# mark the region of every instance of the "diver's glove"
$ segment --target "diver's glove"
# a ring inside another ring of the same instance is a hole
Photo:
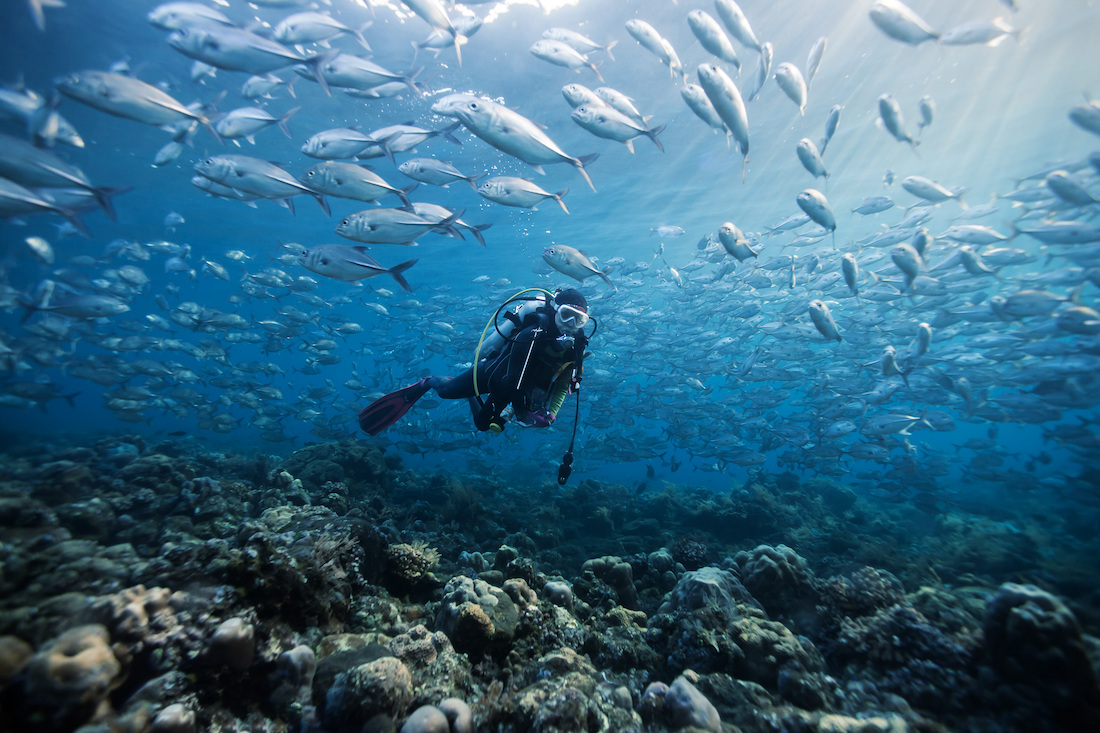
[[[525,421],[529,426],[539,428],[549,427],[554,421],[555,417],[547,412],[543,407],[535,411],[527,413],[527,420]]]

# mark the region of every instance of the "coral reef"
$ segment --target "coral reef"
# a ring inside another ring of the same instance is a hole
[[[888,518],[897,508],[876,506],[835,481],[759,473],[727,494],[684,490],[641,492],[591,480],[565,490],[548,484],[520,491],[483,477],[417,475],[372,443],[312,444],[286,458],[224,454],[120,435],[75,447],[33,446],[0,462],[0,731],[103,729],[165,733],[238,729],[470,733],[474,730],[788,731],[1087,730],[1100,727],[1096,596],[1086,583],[1057,594],[1043,573],[1072,564],[1068,555],[1047,566],[1033,547],[1040,532],[952,514],[925,523],[925,535]],[[1093,556],[1072,555],[1086,578]]]

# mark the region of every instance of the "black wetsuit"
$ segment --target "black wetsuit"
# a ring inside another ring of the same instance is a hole
[[[522,417],[529,411],[541,407],[565,364],[576,361],[583,352],[583,338],[560,340],[563,334],[556,326],[552,308],[546,307],[526,317],[519,330],[502,347],[499,352],[482,357],[477,366],[477,389],[475,393],[473,367],[449,380],[433,378],[430,383],[440,397],[446,399],[470,398],[476,427],[484,431],[510,402],[516,415]],[[481,402],[476,401],[475,396],[480,394]]]

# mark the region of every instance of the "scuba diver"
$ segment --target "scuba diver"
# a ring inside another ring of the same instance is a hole
[[[452,378],[426,377],[414,384],[381,397],[358,413],[359,424],[365,432],[375,436],[401,418],[418,399],[432,389],[443,399],[468,398],[477,430],[499,433],[510,416],[527,427],[547,427],[552,424],[567,395],[577,390],[580,381],[582,361],[590,336],[583,330],[589,320],[586,298],[576,289],[565,289],[553,294],[542,289],[528,288],[507,299],[497,310],[482,335],[472,367]],[[501,311],[514,302],[518,305],[504,314],[505,322],[499,323]],[[491,326],[496,331],[486,338]],[[572,459],[572,443],[567,458]]]

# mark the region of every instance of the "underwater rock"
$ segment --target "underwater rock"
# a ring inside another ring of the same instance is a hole
[[[512,600],[520,613],[532,606],[537,606],[538,602],[538,598],[534,591],[530,588],[525,580],[517,578],[510,578],[503,583],[503,589]]]
[[[71,532],[74,537],[82,539],[88,539],[103,542],[110,538],[116,526],[116,518],[114,510],[109,503],[97,497],[89,500],[57,505],[56,511],[59,522]]]
[[[255,636],[254,627],[243,619],[235,617],[221,623],[210,638],[207,650],[209,658],[213,663],[223,665],[232,669],[241,670],[247,669],[252,663],[255,653]]]
[[[197,730],[196,719],[194,712],[181,703],[174,703],[161,710],[154,719],[149,733],[193,733]]]
[[[615,695],[601,695],[596,678],[598,672],[586,658],[571,649],[563,648],[539,658],[524,674],[534,681],[513,695],[514,715],[512,719],[517,730],[549,731],[637,730],[641,722],[639,716],[631,709],[617,706]]]
[[[1100,680],[1087,652],[1082,632],[1074,615],[1058,598],[1034,586],[1004,583],[988,605],[983,626],[987,651],[995,669],[1007,680],[1036,689],[1050,706],[1065,715],[1066,709],[1088,708],[1081,712],[1094,722],[1100,721]]]
[[[401,728],[399,733],[450,733],[450,722],[444,713],[436,707],[431,705],[425,705],[416,709],[408,718]]]
[[[582,572],[605,582],[615,593],[619,604],[628,608],[636,609],[638,602],[637,590],[633,581],[633,573],[631,565],[617,556],[606,556],[586,561],[582,566]]]
[[[805,560],[786,545],[781,544],[776,546],[759,545],[750,552],[741,551],[734,556],[733,561],[738,568],[741,582],[772,616],[790,616],[809,605],[811,609],[815,599],[813,572],[808,568]]]
[[[272,678],[276,685],[271,695],[271,701],[278,708],[284,708],[294,703],[309,704],[310,697],[317,664],[316,655],[309,646],[299,645],[283,652],[276,658],[276,670]]]
[[[21,672],[34,655],[34,651],[30,644],[17,637],[7,635],[0,637],[0,687],[7,685],[13,678]]]
[[[125,680],[122,667],[110,646],[110,634],[104,626],[93,624],[70,629],[48,643],[36,653],[26,666],[23,685],[25,697],[20,703],[20,727],[26,730],[70,730],[110,712],[108,695]]]
[[[457,698],[447,698],[439,703],[438,708],[445,714],[450,726],[450,733],[474,733],[475,727],[471,709],[464,700]]]
[[[438,584],[431,572],[438,564],[440,556],[438,551],[422,542],[391,544],[385,550],[385,570],[389,580],[393,582],[395,595],[407,593],[409,589],[424,584]]]
[[[327,726],[340,730],[352,725],[355,729],[374,716],[384,715],[394,719],[402,714],[413,698],[413,680],[408,668],[397,658],[387,656],[353,668],[338,675],[326,693],[323,717]]]
[[[422,704],[450,696],[468,687],[470,676],[470,663],[466,656],[457,653],[446,635],[440,631],[432,632],[422,625],[418,625],[392,639],[388,645],[389,651],[406,665],[414,681],[415,693],[412,704]]]
[[[737,605],[744,604],[759,608],[756,601],[733,573],[713,566],[708,566],[697,570],[685,572],[661,605],[660,613],[670,614],[679,611],[692,611],[712,607],[716,607],[729,614],[735,614]]]
[[[544,585],[543,592],[546,599],[555,605],[564,608],[572,613],[574,609],[574,596],[572,588],[566,581],[549,581]]]
[[[718,733],[722,731],[721,720],[715,706],[682,674],[669,687],[664,700],[664,708],[668,721],[674,726],[681,728],[689,726]]]
[[[830,577],[819,587],[820,595],[819,610],[826,618],[826,623],[839,624],[840,619],[849,616],[861,616],[870,615],[881,609],[888,608],[904,601],[904,589],[900,581],[889,572],[866,566],[855,572],[849,577],[841,576]]]
[[[492,653],[503,650],[513,638],[518,620],[518,614],[515,605],[506,592],[481,580],[457,575],[449,580],[444,588],[443,600],[435,622],[437,628],[445,633],[458,651],[474,655]]]
[[[142,642],[149,632],[150,618],[169,610],[169,604],[172,594],[167,588],[153,588],[148,590],[141,584],[115,594],[98,598],[91,605],[89,609],[90,616],[107,627],[110,631],[112,638],[130,643]],[[158,628],[164,629],[171,625],[169,621],[162,619],[158,623]]]

